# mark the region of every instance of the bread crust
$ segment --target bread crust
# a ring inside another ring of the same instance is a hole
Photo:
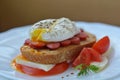
[[[23,45],[21,48],[21,50],[22,56],[23,56],[27,59],[33,62],[44,64],[55,64],[60,63],[66,61],[71,61],[78,55],[82,48],[87,47],[91,47],[96,41],[96,36],[90,33],[86,32],[87,36],[88,35],[87,39],[80,42],[80,44],[76,45],[71,45],[63,47],[61,47],[55,50],[45,49],[41,49],[37,50],[39,49],[34,49],[27,45]]]

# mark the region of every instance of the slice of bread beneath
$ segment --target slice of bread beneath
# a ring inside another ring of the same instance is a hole
[[[79,54],[82,49],[82,48],[87,47],[91,47],[96,41],[96,36],[90,33],[86,32],[87,36],[88,35],[87,39],[80,42],[80,44],[76,45],[71,45],[63,47],[61,47],[55,50],[45,49],[41,49],[37,50],[39,49],[34,49],[27,45],[23,45],[21,48],[21,50],[22,56],[23,56],[27,59],[33,62],[44,64],[55,64],[60,63],[66,61],[71,61]]]

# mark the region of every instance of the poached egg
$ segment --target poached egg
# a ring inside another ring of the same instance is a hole
[[[56,42],[65,40],[71,38],[75,35],[79,33],[81,31],[74,25],[76,24],[67,18],[61,18],[59,19],[49,19],[43,20],[38,22],[33,25],[30,31],[30,37],[33,41],[37,41],[52,42]]]

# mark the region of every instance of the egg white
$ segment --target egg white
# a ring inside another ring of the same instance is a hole
[[[39,41],[52,42],[56,42],[65,40],[71,38],[75,35],[79,33],[81,31],[75,26],[74,22],[73,22],[67,18],[61,18],[59,19],[49,19],[41,21],[37,23],[36,22],[34,26],[33,24],[31,31],[30,30],[31,37],[33,37],[35,36],[33,35],[38,35],[36,36],[35,37],[37,37],[36,39]],[[35,31],[39,31],[37,32],[35,33]]]

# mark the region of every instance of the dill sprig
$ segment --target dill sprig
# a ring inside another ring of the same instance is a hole
[[[89,65],[81,64],[77,66],[76,65],[75,70],[78,70],[79,68],[80,72],[79,71],[78,76],[84,75],[88,74],[89,71],[96,72],[99,70],[99,67],[98,67],[94,65]]]

